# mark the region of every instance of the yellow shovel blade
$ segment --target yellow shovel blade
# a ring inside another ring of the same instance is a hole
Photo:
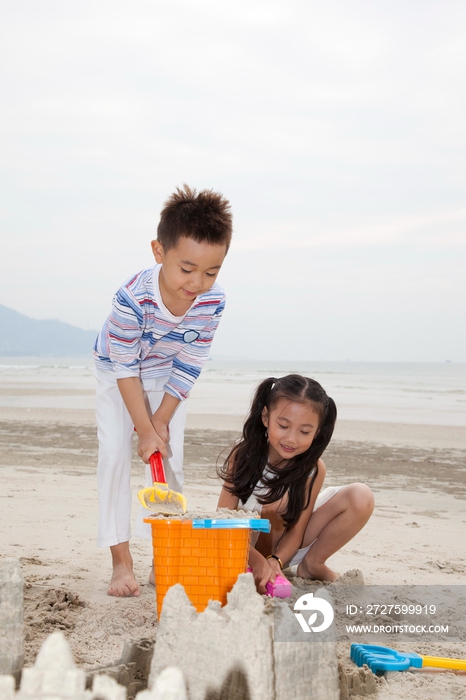
[[[155,484],[151,487],[147,487],[138,492],[138,497],[143,507],[154,512],[166,514],[184,514],[187,510],[187,500],[185,496],[168,488],[167,484]]]

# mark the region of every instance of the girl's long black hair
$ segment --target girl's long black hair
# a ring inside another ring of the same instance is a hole
[[[245,422],[240,440],[232,449],[219,473],[220,477],[225,481],[225,488],[245,503],[260,480],[267,490],[262,496],[258,496],[259,503],[266,504],[276,502],[288,493],[288,503],[286,512],[281,514],[288,527],[295,524],[304,508],[309,504],[312,487],[318,471],[317,463],[329,443],[333,433],[337,412],[335,404],[317,381],[294,373],[278,379],[272,377],[265,380],[258,386],[252,402],[249,415]],[[280,398],[286,398],[293,402],[310,403],[320,416],[318,431],[307,451],[288,460],[284,460],[274,467],[268,465],[268,474],[264,477],[264,471],[268,461],[268,444],[267,431],[262,420],[262,414],[265,407],[270,413]],[[306,485],[312,471],[311,485],[306,490]]]

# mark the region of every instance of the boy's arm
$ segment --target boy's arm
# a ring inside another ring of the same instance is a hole
[[[152,422],[144,398],[142,386],[139,377],[128,377],[117,380],[118,387],[126,407],[133,421],[138,437],[138,453],[144,462],[148,463],[151,455],[156,451],[160,451],[163,457],[167,456],[166,442],[163,437],[156,432],[156,427]]]
[[[161,404],[152,416],[151,422],[157,434],[166,442],[169,440],[169,423],[181,400],[171,394],[165,393],[162,400]]]

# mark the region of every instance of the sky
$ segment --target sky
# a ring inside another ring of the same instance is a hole
[[[228,3],[217,0],[0,0],[1,203],[0,303],[36,319],[54,318],[87,329],[99,329],[108,314],[113,293],[129,275],[154,264],[150,247],[165,198],[183,183],[224,193],[234,213],[234,241],[218,278],[228,295],[225,313],[215,339],[211,356],[253,359],[466,362],[466,41],[466,3],[454,0],[237,0]]]

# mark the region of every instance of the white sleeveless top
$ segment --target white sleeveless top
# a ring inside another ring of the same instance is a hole
[[[267,464],[264,470],[262,477],[256,485],[253,490],[253,491],[245,503],[241,507],[242,510],[256,512],[260,514],[262,513],[262,504],[258,502],[257,498],[262,496],[266,494],[269,488],[269,486],[264,485],[263,478],[267,476],[272,473],[269,464]],[[314,474],[315,468],[310,472],[309,476],[310,478]]]

